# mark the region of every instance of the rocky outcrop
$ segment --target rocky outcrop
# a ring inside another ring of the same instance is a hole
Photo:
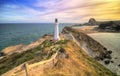
[[[88,22],[88,24],[92,25],[96,25],[97,23],[95,19],[94,18],[90,18]]]

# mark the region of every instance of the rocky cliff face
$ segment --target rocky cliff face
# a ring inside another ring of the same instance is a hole
[[[87,35],[81,32],[79,32],[74,29],[70,27],[66,27],[63,29],[63,33],[66,33],[72,35],[73,39],[77,44],[78,42],[78,44],[81,48],[85,49],[88,54],[93,57],[99,60],[102,60],[106,58],[109,59],[111,59],[111,56],[108,52],[110,51],[106,50],[108,49],[103,46],[98,42],[94,40],[94,39]]]

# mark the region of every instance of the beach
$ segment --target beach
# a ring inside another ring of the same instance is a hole
[[[120,60],[120,54],[119,56],[120,52],[120,46],[119,48],[120,43],[120,39],[119,41],[120,37],[120,33],[105,32],[99,32],[97,29],[98,26],[87,26],[80,28],[76,28],[72,27],[75,29],[79,32],[82,32],[86,34],[102,45],[109,51],[112,51],[111,57],[113,58],[110,60],[110,64],[106,65],[105,62],[107,59],[106,59],[102,61],[97,61],[106,67],[113,72],[118,74],[119,76],[120,74],[120,62],[119,64]],[[98,46],[96,45],[95,45],[93,46]]]

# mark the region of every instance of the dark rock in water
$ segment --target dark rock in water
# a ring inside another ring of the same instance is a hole
[[[114,63],[114,61],[111,61],[111,63]]]
[[[109,64],[110,62],[110,60],[108,60],[104,61],[105,64]]]

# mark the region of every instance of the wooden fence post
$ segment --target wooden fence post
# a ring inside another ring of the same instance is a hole
[[[25,70],[26,76],[29,76],[28,71],[28,63],[26,63],[23,65]]]

